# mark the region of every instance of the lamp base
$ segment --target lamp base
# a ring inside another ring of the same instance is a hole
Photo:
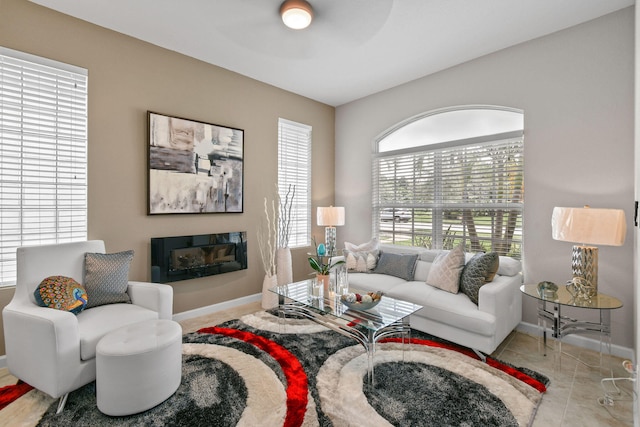
[[[325,228],[325,243],[328,256],[336,256],[336,227],[329,226]]]
[[[597,295],[598,279],[598,248],[593,246],[574,245],[572,252],[572,271],[573,277],[579,277],[585,280],[590,288],[591,288],[589,293],[593,296]]]

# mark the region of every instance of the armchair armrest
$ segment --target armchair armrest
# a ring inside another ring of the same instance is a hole
[[[158,312],[160,319],[166,319],[171,320],[173,312],[173,288],[169,285],[154,283],[130,281],[127,292],[131,299],[133,304],[141,306],[149,309]]]
[[[13,301],[2,310],[7,363],[10,372],[35,387],[56,398],[68,392],[69,384],[73,383],[77,374],[76,370],[81,361],[78,322],[76,316],[72,313],[38,306],[32,303]]]

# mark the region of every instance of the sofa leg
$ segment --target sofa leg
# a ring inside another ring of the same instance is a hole
[[[66,404],[66,403],[69,393],[67,393],[60,397],[57,408],[56,413],[56,414],[60,414],[63,410]]]
[[[477,356],[479,357],[482,362],[486,363],[486,356],[482,353],[479,351],[475,349],[472,349]]]

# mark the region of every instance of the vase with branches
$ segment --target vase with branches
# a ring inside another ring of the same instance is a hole
[[[276,271],[275,249],[277,244],[277,212],[275,200],[268,201],[267,196],[264,199],[264,216],[258,228],[257,237],[258,246],[265,274],[262,291],[262,308],[267,309],[274,308],[277,304],[277,295],[269,290],[272,287],[278,285]]]
[[[276,267],[278,285],[284,285],[293,282],[293,276],[291,250],[289,247],[289,241],[291,230],[292,207],[295,196],[295,185],[290,184],[285,194],[281,195],[276,185],[276,191],[279,207],[279,213],[277,221],[278,229],[278,238],[276,254],[276,259],[277,269]]]

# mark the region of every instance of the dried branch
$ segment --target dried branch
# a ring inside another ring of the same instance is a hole
[[[280,248],[288,247],[291,230],[291,225],[292,207],[295,196],[295,185],[290,184],[284,199],[280,198],[278,189],[276,184],[276,192],[278,195],[279,205],[278,232],[278,243]]]
[[[275,250],[277,235],[277,223],[276,204],[274,200],[271,201],[271,205],[269,210],[269,204],[266,196],[264,199],[264,207],[265,215],[262,222],[260,223],[257,235],[258,244],[264,271],[267,276],[273,276],[276,272]]]

